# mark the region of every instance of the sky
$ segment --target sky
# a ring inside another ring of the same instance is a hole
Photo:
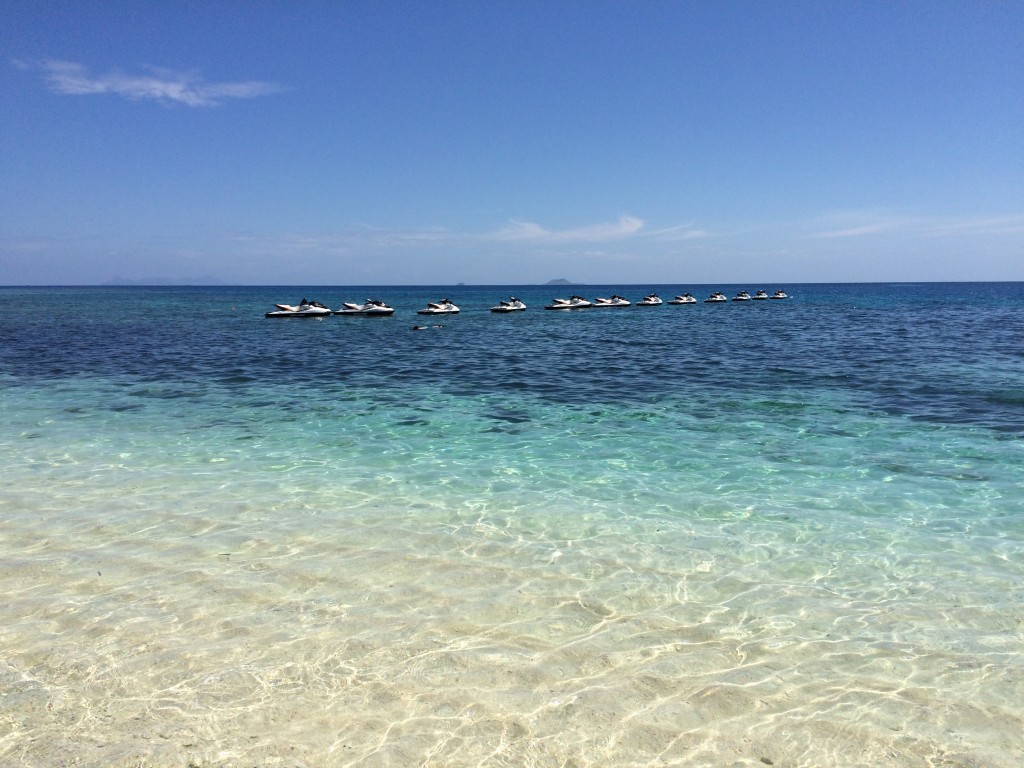
[[[113,282],[263,285],[352,285],[535,284],[557,279],[594,284],[1024,280],[1024,3],[1019,0],[835,1],[404,0],[104,2],[0,0],[0,285],[87,285]]]

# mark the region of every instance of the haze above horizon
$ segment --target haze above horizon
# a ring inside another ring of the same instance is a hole
[[[703,3],[523,2],[208,3],[184,6],[129,2],[102,4],[7,0],[0,15],[0,96],[5,118],[0,124],[0,285],[77,285],[201,279],[231,285],[349,285],[542,284],[561,275],[585,285],[768,282],[1024,281],[1024,2]]]

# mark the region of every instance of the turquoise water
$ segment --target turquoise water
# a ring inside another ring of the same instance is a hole
[[[788,285],[789,301],[543,312],[554,295],[708,294],[771,286],[0,289],[9,312],[0,318],[0,454],[5,470],[0,499],[0,688],[0,762],[32,765],[404,765],[801,765],[1016,766],[1024,752],[1024,284]],[[304,295],[333,307],[372,295],[397,307],[393,318],[264,319],[263,312]],[[459,316],[425,319],[414,311],[447,295],[463,308]],[[497,316],[486,309],[511,293],[527,301],[527,312]]]

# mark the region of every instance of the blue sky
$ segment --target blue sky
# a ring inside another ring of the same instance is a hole
[[[1019,1],[835,2],[370,1],[294,2],[0,2],[0,284],[93,284],[116,280],[176,280],[249,284],[522,284],[561,278],[587,283],[1024,280],[1024,3]]]

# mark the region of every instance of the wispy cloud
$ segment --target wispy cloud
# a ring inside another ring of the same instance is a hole
[[[495,234],[495,239],[510,241],[529,241],[555,243],[578,242],[594,242],[627,237],[638,234],[644,228],[644,221],[636,217],[624,216],[617,221],[568,230],[548,230],[535,223],[515,220]]]
[[[32,254],[45,252],[52,249],[55,245],[55,240],[44,238],[14,238],[0,238],[0,249],[9,253],[24,254]]]
[[[285,90],[280,85],[265,81],[209,82],[196,71],[179,72],[160,68],[148,68],[144,74],[131,74],[116,70],[100,75],[93,75],[83,64],[57,60],[46,60],[38,62],[15,62],[21,69],[34,69],[42,71],[51,90],[58,94],[77,95],[111,94],[134,100],[152,100],[167,104],[180,104],[191,107],[215,107],[229,99],[249,99]]]
[[[269,237],[241,235],[232,238],[239,243],[246,243],[254,247],[269,247],[284,252],[327,250],[337,253],[356,253],[367,249],[416,248],[477,248],[487,245],[533,249],[591,247],[600,248],[603,243],[637,240],[679,241],[710,237],[708,233],[689,224],[654,230],[647,230],[641,218],[624,216],[615,221],[561,230],[548,229],[534,222],[515,220],[500,228],[485,232],[471,232],[438,227],[397,230],[385,229],[366,224],[340,231],[314,234],[289,234]],[[590,250],[591,254],[605,254],[600,250]]]
[[[1024,215],[994,216],[901,216],[864,212],[829,215],[811,224],[814,231],[808,237],[818,239],[831,239],[854,238],[882,234],[892,234],[922,237],[947,237],[965,235],[984,235],[1017,234],[1024,232]]]
[[[708,238],[713,235],[708,231],[695,228],[692,223],[681,225],[650,231],[649,236],[655,239],[669,241],[681,241]]]
[[[1024,233],[1024,214],[1019,215],[963,217],[944,220],[934,220],[923,223],[922,234],[937,237],[961,235],[996,235],[1019,234]]]
[[[812,228],[816,230],[807,236],[813,239],[839,239],[860,237],[883,233],[906,230],[913,220],[909,218],[871,212],[847,212],[827,215],[812,223]]]

